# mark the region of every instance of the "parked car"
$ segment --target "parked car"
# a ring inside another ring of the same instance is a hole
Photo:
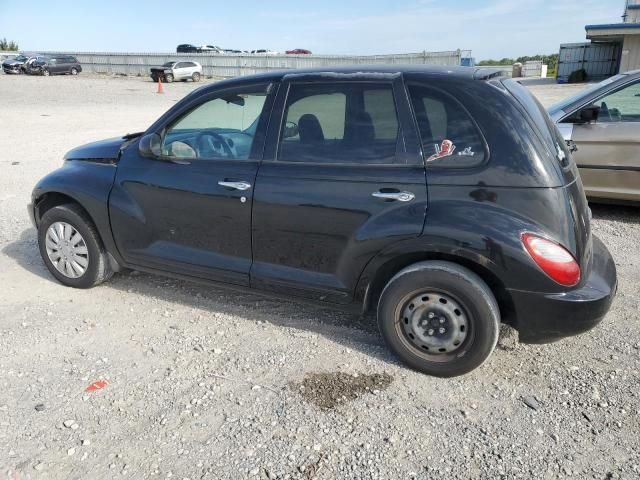
[[[595,201],[640,203],[640,69],[612,77],[556,104],[549,109],[549,113],[558,126],[564,138],[572,148],[588,197]]]
[[[176,52],[179,53],[197,53],[200,51],[199,48],[194,45],[190,44],[182,44],[177,46]]]
[[[615,264],[605,245],[591,231],[589,210],[576,166],[559,132],[525,87],[483,69],[392,65],[284,71],[226,80],[193,91],[143,132],[85,145],[67,152],[63,166],[42,179],[34,189],[28,210],[37,228],[40,253],[50,273],[64,285],[86,289],[107,280],[117,270],[125,268],[260,290],[269,295],[300,297],[360,311],[376,311],[380,330],[389,347],[409,366],[432,375],[453,376],[471,371],[487,359],[497,343],[500,321],[516,327],[523,342],[544,343],[593,328],[607,313],[617,288]]]
[[[82,71],[82,67],[76,58],[70,55],[57,55],[53,56],[40,56],[35,58],[28,68],[28,73],[44,75],[45,76],[61,74],[65,74],[76,75]]]
[[[205,53],[211,53],[224,54],[225,52],[224,50],[217,46],[209,45],[204,45],[198,48],[198,52]]]
[[[160,67],[153,67],[150,69],[151,73],[151,77],[154,82],[160,81],[170,83],[176,80],[185,81],[189,79],[195,82],[200,81],[202,74],[202,67],[198,62],[188,61],[175,62],[171,61],[166,63]]]
[[[2,68],[5,74],[19,74],[24,73],[24,65],[29,57],[22,54],[20,54],[15,57],[10,59],[7,59],[2,62]]]
[[[286,51],[286,54],[303,55],[309,55],[313,53],[309,50],[303,49],[298,48],[296,49]]]
[[[251,51],[252,54],[267,55],[279,55],[279,52],[267,49],[257,49],[259,50],[255,50]]]

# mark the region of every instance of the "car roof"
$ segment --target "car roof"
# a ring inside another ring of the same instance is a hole
[[[471,80],[484,80],[500,76],[503,70],[495,69],[453,66],[407,65],[396,65],[383,64],[379,65],[358,65],[278,70],[252,75],[232,78],[203,87],[203,89],[216,89],[222,86],[230,87],[253,83],[280,81],[286,77],[290,78],[315,77],[333,77],[337,79],[357,76],[373,80],[383,75],[417,74],[426,76],[437,77],[447,76]]]

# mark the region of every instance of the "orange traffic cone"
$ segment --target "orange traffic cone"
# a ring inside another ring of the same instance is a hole
[[[162,84],[161,77],[158,77],[158,83],[157,94],[162,94],[164,93]]]

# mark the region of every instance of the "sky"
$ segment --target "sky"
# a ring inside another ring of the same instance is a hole
[[[296,48],[305,48],[319,54],[378,54],[428,51],[469,50],[479,60],[528,55],[556,53],[561,43],[585,42],[585,24],[620,22],[625,0],[415,0],[411,1],[345,0],[300,1],[296,0],[223,2],[215,1],[173,0],[169,2],[158,0],[0,0],[0,36],[17,42],[23,51],[173,52],[179,43],[219,45],[223,48],[246,50],[265,48],[281,51]]]

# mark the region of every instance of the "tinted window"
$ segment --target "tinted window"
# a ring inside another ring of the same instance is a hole
[[[640,122],[640,83],[636,83],[625,87],[600,99],[594,103],[600,107],[597,123],[618,122]]]
[[[290,86],[285,113],[285,122],[282,133],[277,160],[295,162],[348,163],[386,164],[394,163],[399,135],[399,125],[391,85],[379,84],[294,84]]]
[[[467,168],[481,164],[485,158],[485,151],[484,142],[477,128],[469,115],[457,101],[443,92],[427,87],[414,85],[409,88],[413,108],[421,137],[425,159],[428,167],[459,168]]]
[[[163,138],[162,155],[173,157],[200,159],[249,159],[258,121],[262,111],[267,94],[263,91],[230,94],[207,101],[188,113],[168,128]]]

